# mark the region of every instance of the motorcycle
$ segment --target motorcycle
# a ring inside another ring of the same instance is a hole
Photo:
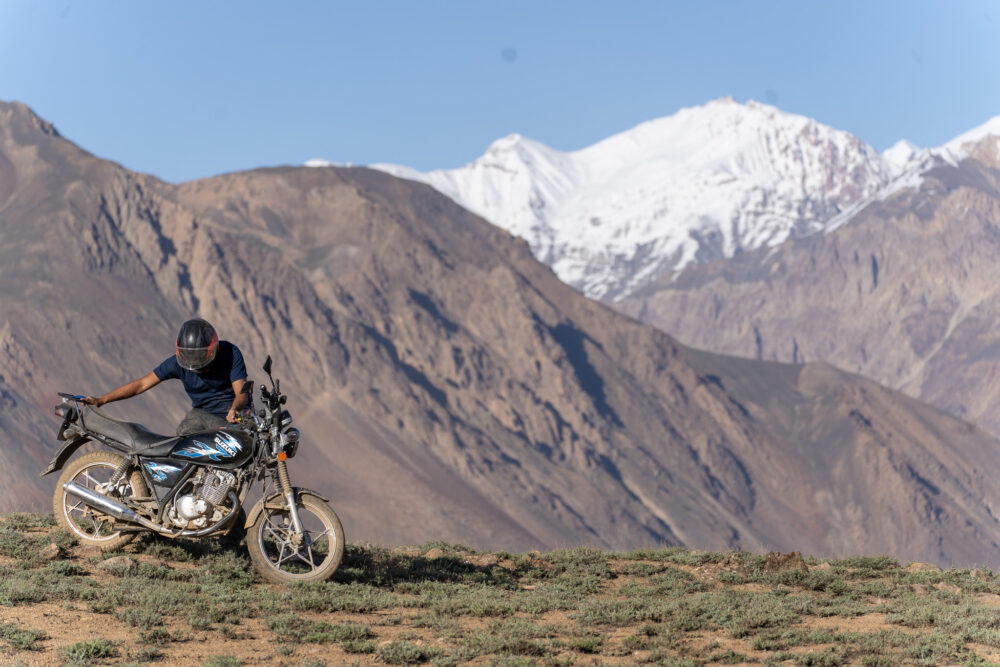
[[[255,567],[268,582],[281,583],[326,581],[337,569],[343,556],[344,538],[342,524],[324,496],[311,490],[291,486],[287,461],[297,453],[300,434],[284,404],[288,400],[271,374],[272,361],[269,355],[263,367],[272,387],[259,386],[263,408],[245,410],[237,425],[182,437],[155,434],[139,424],[118,420],[83,402],[84,396],[62,393],[55,413],[63,419],[56,437],[65,443],[41,475],[46,475],[64,468],[56,486],[53,503],[56,520],[82,543],[106,551],[116,550],[148,531],[170,538],[239,537],[245,530],[247,550]],[[254,482],[264,482],[263,496],[247,514],[243,505]],[[90,452],[67,463],[80,446],[92,440],[114,451]],[[241,392],[252,395],[253,381],[246,381]]]

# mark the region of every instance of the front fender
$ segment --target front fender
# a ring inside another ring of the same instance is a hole
[[[248,514],[244,528],[248,529],[253,526],[265,508],[274,509],[278,510],[287,508],[284,496],[276,492],[257,502]],[[293,487],[297,498],[308,495],[319,499],[326,503],[330,502],[328,498],[313,490]]]
[[[80,446],[90,441],[89,437],[78,435],[66,442],[49,464],[46,469],[41,472],[40,476],[44,476],[62,468],[66,462]]]

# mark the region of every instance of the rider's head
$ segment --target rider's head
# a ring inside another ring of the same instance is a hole
[[[186,321],[182,326],[177,336],[176,343],[176,355],[179,363],[183,368],[197,372],[206,368],[215,358],[218,348],[218,336],[214,328],[205,320],[199,318]]]

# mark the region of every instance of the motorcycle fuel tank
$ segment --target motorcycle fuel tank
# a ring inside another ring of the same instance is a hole
[[[190,435],[180,440],[171,450],[168,459],[180,463],[194,463],[223,468],[232,468],[242,466],[253,454],[253,440],[251,435],[241,431],[227,429]]]

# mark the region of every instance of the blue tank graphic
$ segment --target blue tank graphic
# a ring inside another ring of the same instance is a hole
[[[151,462],[147,462],[143,464],[149,473],[152,479],[156,482],[163,482],[181,470],[179,467],[163,463]]]
[[[186,462],[179,462],[179,466],[168,462],[143,459],[141,463],[143,468],[147,472],[152,483],[152,490],[157,499],[161,500],[167,496],[170,489],[184,477],[191,464]]]
[[[175,461],[187,461],[204,464],[218,464],[223,467],[238,466],[248,459],[252,453],[252,441],[249,436],[238,432],[234,433],[221,430],[213,432],[192,435],[180,441],[170,452],[170,458]]]

